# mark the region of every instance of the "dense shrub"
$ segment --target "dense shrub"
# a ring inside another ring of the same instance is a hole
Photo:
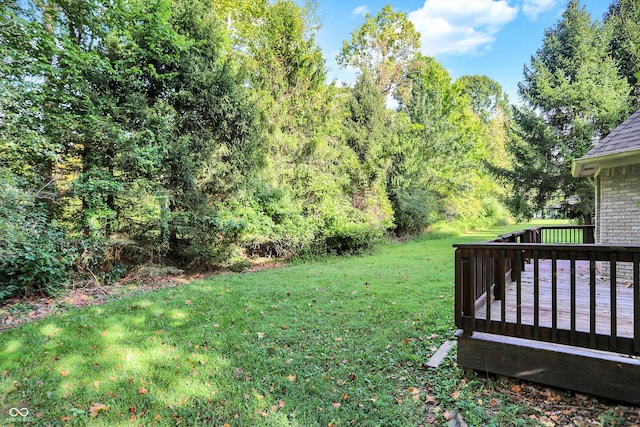
[[[12,177],[5,174],[0,176],[0,235],[4,236],[0,243],[0,300],[16,295],[27,295],[36,293],[51,294],[65,284],[69,277],[70,268],[76,256],[76,252],[66,239],[63,231],[49,222],[46,208],[38,202],[34,195],[20,188]]]
[[[396,228],[395,230],[397,235],[415,234],[419,233],[427,228],[429,224],[435,221],[438,217],[440,211],[437,198],[430,190],[419,188],[395,189],[391,194],[391,196],[394,212],[394,217]]]

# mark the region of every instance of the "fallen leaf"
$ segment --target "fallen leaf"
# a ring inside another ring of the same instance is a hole
[[[60,375],[64,377],[67,377],[69,374],[70,373],[66,370],[62,370],[61,372],[60,370]]]
[[[457,390],[453,392],[451,396],[454,399],[458,399],[460,394],[460,392],[461,391]]]
[[[148,393],[148,390],[144,387],[140,386],[142,387],[139,387],[138,392],[139,394],[143,395]]]
[[[493,408],[494,407],[498,405],[498,402],[495,398],[490,400],[490,404]]]
[[[332,406],[335,408],[337,408],[341,406],[341,404],[337,402],[333,402],[335,403],[332,403]]]
[[[187,300],[186,299],[185,304],[188,305],[192,304],[191,300]]]
[[[435,403],[436,399],[432,396],[428,395],[425,398],[425,402],[430,403]]]
[[[297,380],[297,376],[294,374],[292,374],[287,377],[289,381],[294,382]]]
[[[539,420],[539,421],[543,426],[548,427],[554,427],[555,425],[555,423],[550,420],[549,419],[544,417],[540,417]]]
[[[100,403],[94,403],[94,404],[90,406],[89,410],[91,418],[92,417],[97,417],[100,411],[106,411],[108,410],[108,406],[104,404]]]
[[[155,421],[160,421],[162,419],[161,415],[157,414],[156,414],[154,418]]]
[[[516,384],[512,386],[511,389],[514,393],[520,393],[521,391],[522,390],[520,385]]]
[[[101,381],[97,380],[93,382],[93,385],[96,389],[97,388],[100,386],[100,382]]]
[[[448,411],[447,410],[444,414],[444,417],[446,421],[450,421],[453,417],[453,415]]]

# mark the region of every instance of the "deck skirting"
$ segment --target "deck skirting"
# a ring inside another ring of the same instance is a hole
[[[468,335],[459,330],[456,335],[458,339],[457,364],[462,367],[526,380],[635,404],[640,404],[640,358],[606,351],[593,350],[558,344],[478,332]]]

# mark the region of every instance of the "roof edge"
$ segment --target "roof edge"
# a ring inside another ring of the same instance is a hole
[[[640,148],[632,150],[624,151],[597,156],[575,159],[572,162],[571,174],[575,177],[582,177],[597,176],[602,168],[606,168],[629,165],[630,164],[640,163]]]

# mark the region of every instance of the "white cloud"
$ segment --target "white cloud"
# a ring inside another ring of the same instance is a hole
[[[440,53],[457,54],[477,54],[489,50],[497,32],[505,25],[515,19],[518,13],[518,8],[510,6],[507,0],[426,0],[423,7],[408,14],[409,19],[413,22],[417,31],[421,33],[422,51],[428,55],[435,55]],[[536,0],[525,0],[532,4]],[[540,4],[545,0],[537,0]]]
[[[522,7],[522,12],[526,15],[532,20],[536,20],[541,13],[545,12],[555,7],[559,0],[524,0]]]
[[[359,6],[352,10],[351,14],[356,16],[359,15],[365,16],[369,11],[368,6],[362,5],[364,6]]]

